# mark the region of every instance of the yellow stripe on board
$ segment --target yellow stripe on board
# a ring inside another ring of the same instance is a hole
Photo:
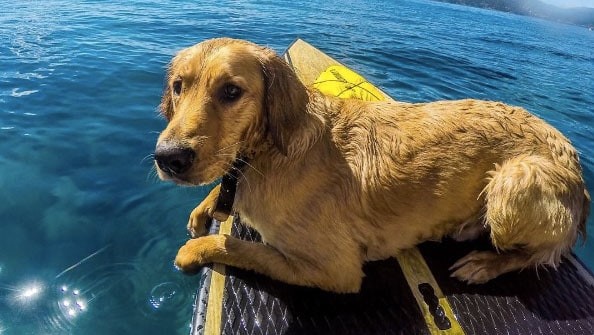
[[[225,265],[215,263],[212,272],[209,290],[204,335],[217,335],[221,334],[223,304],[225,281],[226,269]],[[219,234],[225,234],[230,235],[234,216],[230,215],[227,220],[221,223],[219,230]]]
[[[412,248],[407,250],[403,250],[397,257],[398,261],[411,290],[421,310],[428,328],[432,335],[463,335],[465,334],[454,314],[452,309],[447,299],[442,292],[425,261],[417,248]],[[450,323],[449,329],[440,329],[436,323],[427,303],[420,289],[421,284],[431,286],[433,292]]]

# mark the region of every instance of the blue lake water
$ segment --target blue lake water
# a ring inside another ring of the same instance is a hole
[[[164,122],[157,114],[165,67],[175,51],[207,38],[225,36],[248,39],[282,52],[297,36],[303,38],[363,74],[398,100],[417,102],[468,97],[501,101],[524,107],[561,129],[579,149],[590,190],[594,184],[594,33],[587,29],[504,13],[428,1],[335,1],[330,2],[289,1],[176,1],[134,0],[117,4],[100,1],[0,1],[0,299],[0,334],[186,334],[189,329],[193,297],[199,278],[180,275],[171,264],[178,248],[187,238],[185,227],[189,212],[209,190],[202,188],[182,188],[156,180],[149,156]],[[575,252],[594,269],[594,218],[588,221],[590,240]]]

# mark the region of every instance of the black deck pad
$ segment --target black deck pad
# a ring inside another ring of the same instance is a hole
[[[334,294],[311,288],[297,287],[278,282],[253,272],[227,267],[221,328],[222,334],[431,334],[397,261],[392,259],[365,264],[364,271],[366,275],[360,294]],[[533,269],[504,275],[484,285],[467,285],[449,277],[448,267],[471,250],[490,248],[486,241],[463,243],[448,240],[440,243],[432,242],[422,244],[419,248],[454,312],[465,334],[555,334],[564,335],[571,334],[594,335],[594,287],[592,277],[586,278],[570,261],[565,260],[557,271],[541,269],[537,272]],[[197,296],[192,334],[204,334],[204,318],[208,293],[209,269],[206,269],[201,280],[203,284]],[[241,225],[236,218],[232,231],[232,235],[251,241],[259,241],[258,233]]]

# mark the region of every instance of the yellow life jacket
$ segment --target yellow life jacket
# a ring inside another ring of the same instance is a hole
[[[378,101],[385,100],[384,96],[376,87],[371,84],[363,77],[351,70],[341,65],[334,65],[329,67],[321,73],[312,86],[325,94],[347,99],[348,98],[358,99],[366,101]]]

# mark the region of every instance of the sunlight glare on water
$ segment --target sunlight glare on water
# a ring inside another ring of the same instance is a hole
[[[39,300],[44,292],[44,285],[39,282],[31,282],[23,285],[15,290],[13,300],[18,304],[24,307],[29,305],[34,304]]]

